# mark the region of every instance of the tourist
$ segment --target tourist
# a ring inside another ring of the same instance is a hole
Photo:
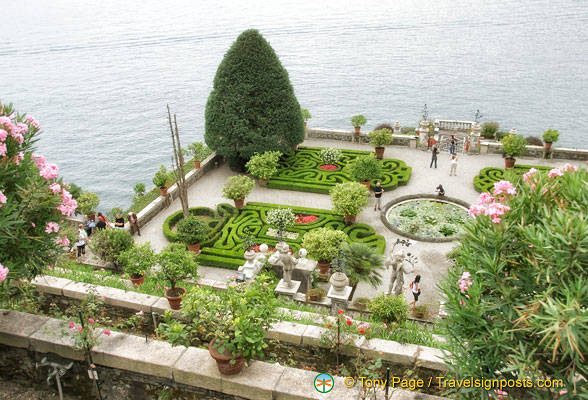
[[[435,193],[439,196],[443,196],[445,195],[445,191],[442,185],[440,184],[439,184],[436,189]]]
[[[141,236],[140,229],[138,222],[138,217],[136,216],[138,215],[133,212],[129,212],[127,216],[129,224],[130,224],[131,233],[133,236],[135,229],[139,235],[137,236]]]
[[[117,213],[115,217],[115,227],[120,229],[124,229],[124,223],[125,225],[124,219],[121,215]]]
[[[85,247],[88,242],[88,236],[84,228],[83,224],[79,224],[78,235],[78,239],[75,244],[77,248],[77,257],[82,257],[80,256],[85,255]]]
[[[415,306],[421,293],[420,286],[420,275],[416,275],[415,279],[408,285],[411,289],[414,299],[414,301],[410,303],[410,305]]]
[[[88,215],[84,215],[84,219],[83,222],[84,228],[88,236],[89,237],[92,233],[95,226],[95,222],[90,219],[89,219]]]
[[[381,186],[380,182],[377,182],[374,190],[375,198],[375,200],[374,211],[378,210],[381,210],[380,205],[381,207],[381,197],[384,190]]]
[[[455,135],[451,135],[450,146],[450,154],[455,154],[456,150],[456,146],[457,142],[454,136]]]
[[[437,168],[437,155],[439,152],[439,151],[436,145],[432,147],[432,160],[431,158],[430,168],[432,168],[434,162],[435,165],[435,168]]]
[[[106,217],[100,212],[99,212],[97,216],[98,222],[96,223],[96,227],[100,230],[104,229],[108,226]]]
[[[456,154],[452,154],[450,162],[450,176],[456,176],[456,174],[457,162],[458,158]]]

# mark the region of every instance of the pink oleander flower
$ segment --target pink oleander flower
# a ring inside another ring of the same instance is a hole
[[[28,132],[29,128],[28,125],[27,125],[23,123],[17,123],[16,122],[14,131],[15,131],[21,134]]]
[[[14,126],[11,119],[8,117],[4,116],[0,116],[0,126],[4,126],[5,130],[9,131],[7,132],[11,132],[14,130]]]
[[[492,203],[495,199],[488,192],[484,192],[480,194],[477,203],[479,205],[486,205]]]
[[[96,323],[94,322],[96,321],[92,318],[88,318],[88,322],[92,324]]]
[[[68,238],[67,237],[63,237],[62,240],[61,245],[67,247],[70,245],[70,242]]]
[[[24,140],[24,136],[21,133],[14,131],[11,134],[11,136],[20,144],[22,144]]]
[[[44,156],[37,154],[32,153],[32,159],[33,159],[38,169],[39,168],[41,170],[45,164],[46,161],[45,160]]]
[[[7,151],[7,149],[6,144],[2,143],[0,143],[0,156],[5,156]]]
[[[531,168],[529,171],[522,175],[525,182],[529,183],[533,183],[535,181],[534,176],[537,172],[538,170],[534,168]]]
[[[460,304],[461,306],[465,305],[465,301],[462,299],[460,299]]]
[[[49,264],[48,267],[48,269],[53,269],[53,265],[51,264]]]
[[[495,196],[503,194],[515,195],[517,193],[515,188],[511,182],[504,180],[494,183],[494,188],[493,195]]]
[[[508,397],[508,393],[504,391],[502,391],[498,389],[494,390],[494,391],[498,397],[499,400],[501,400],[507,397]]]
[[[3,265],[1,263],[0,265],[0,282],[4,281],[6,279],[9,272],[9,269]]]
[[[71,322],[70,320],[69,327],[70,329],[74,329],[75,327],[75,326],[74,322]]]
[[[63,189],[62,194],[62,203],[67,204],[71,202],[73,198],[70,192],[65,189]],[[56,182],[55,184],[51,185],[50,188],[54,185],[58,185],[59,188],[59,186]]]
[[[105,333],[108,337],[109,336],[111,335],[111,331],[110,331],[106,329],[105,331],[104,329],[104,335]]]
[[[563,173],[561,169],[559,168],[555,168],[551,170],[550,170],[548,174],[548,177],[552,178],[558,176],[563,176]]]
[[[468,280],[471,276],[471,275],[468,271],[464,271],[461,278],[462,279]]]
[[[567,163],[565,165],[561,167],[561,170],[564,171],[572,172],[576,172],[578,169],[577,167],[571,164]]]
[[[0,141],[3,142],[4,142],[8,135],[8,134],[5,130],[1,129],[0,130]]]
[[[76,329],[80,332],[83,332],[83,328],[81,326]]]
[[[50,233],[55,232],[56,234],[59,230],[59,226],[57,223],[53,222],[48,222],[46,225],[45,231],[46,233]]]
[[[4,195],[2,191],[0,191],[0,206],[1,208],[3,203],[4,205],[7,201],[7,197]]]
[[[23,152],[19,152],[18,154],[14,156],[14,161],[17,166],[20,165],[20,161],[24,159],[24,154]]]
[[[38,129],[40,128],[40,124],[36,120],[35,118],[29,115],[27,115],[25,119],[26,119],[27,123],[28,122],[34,127]]]
[[[465,271],[462,275],[460,279],[458,281],[459,286],[462,293],[465,293],[473,283],[470,279],[471,275],[469,272]]]
[[[55,194],[59,193],[61,191],[61,187],[58,183],[54,183],[49,186],[49,187],[51,191]]]
[[[36,225],[34,222],[31,222],[31,225],[33,228],[37,226]]]
[[[58,166],[52,163],[45,163],[40,171],[40,175],[47,180],[57,178],[58,174],[59,174],[59,170]]]

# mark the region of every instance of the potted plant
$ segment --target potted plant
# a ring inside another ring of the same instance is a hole
[[[137,196],[143,196],[144,194],[146,189],[145,184],[141,183],[137,183],[134,187],[133,189]]]
[[[141,285],[144,281],[146,272],[155,264],[156,260],[155,254],[148,241],[142,244],[135,244],[130,248],[122,252],[118,257],[119,262],[121,263],[124,269],[125,273],[129,274],[129,277],[135,286]]]
[[[548,151],[551,147],[551,144],[558,141],[559,137],[559,133],[557,130],[551,129],[547,129],[542,135],[542,137],[545,143],[545,147]]]
[[[171,287],[165,291],[165,295],[171,308],[176,310],[181,308],[182,296],[186,293],[186,289],[175,286],[178,282],[189,277],[197,278],[197,269],[198,265],[195,259],[195,254],[187,250],[183,244],[177,243],[172,243],[165,248],[162,252],[157,255],[157,260],[160,266],[159,273],[161,277],[169,282]]]
[[[228,178],[223,189],[223,197],[233,200],[237,209],[241,209],[243,206],[245,197],[250,194],[252,190],[255,186],[255,182],[247,176],[242,175],[238,176],[233,176]]]
[[[200,242],[204,240],[210,231],[211,229],[205,221],[193,215],[191,215],[183,219],[177,224],[177,236],[179,240],[187,245],[188,250],[198,254],[200,250]]]
[[[381,129],[379,130],[375,130],[369,133],[368,136],[370,139],[370,143],[375,149],[377,159],[383,159],[383,155],[385,150],[385,146],[389,144],[393,139],[392,135],[392,131],[388,129]]]
[[[361,126],[367,123],[367,119],[362,115],[356,115],[351,118],[351,123],[352,125],[355,129],[355,134],[359,136]]]
[[[376,289],[382,284],[382,272],[384,269],[384,256],[378,252],[377,248],[368,245],[360,242],[352,242],[350,243],[344,243],[343,246],[346,268],[345,272],[348,277],[352,290],[348,300],[352,300],[357,287],[360,282],[366,283]]]
[[[93,253],[106,262],[111,262],[116,269],[122,269],[122,266],[119,260],[119,255],[130,248],[134,245],[134,241],[131,235],[127,230],[121,229],[102,229],[92,235],[92,239],[89,246]]]
[[[304,129],[306,132],[307,122],[308,120],[312,118],[310,113],[308,109],[302,108],[301,109],[301,115],[303,119],[304,123]]]
[[[342,157],[342,153],[339,149],[329,148],[324,148],[318,153],[319,158],[324,162],[320,167],[322,169],[328,171],[337,169],[337,165],[335,165],[340,159]]]
[[[156,187],[160,188],[160,193],[163,197],[167,195],[167,189],[168,189],[166,185],[169,177],[165,166],[161,165],[159,170],[156,173],[152,180]]]
[[[345,223],[349,224],[354,222],[357,215],[367,206],[368,200],[369,192],[365,185],[363,185],[357,182],[347,182],[338,184],[330,190],[331,200],[333,204],[335,212],[343,214],[345,217]]]
[[[318,264],[317,266],[321,274],[326,274],[329,270],[331,261],[337,254],[343,242],[347,240],[347,236],[343,231],[331,229],[332,228],[322,227],[308,232],[303,236],[302,247],[306,249],[310,255],[312,257],[317,260]]]
[[[277,231],[277,236],[279,241],[283,241],[287,228],[292,225],[296,223],[296,218],[294,214],[290,208],[276,208],[268,211],[266,216],[266,220],[268,224],[276,227]]]
[[[415,318],[422,319],[426,319],[428,315],[428,309],[426,305],[421,305],[413,307],[412,312],[412,313]]]
[[[362,183],[369,191],[371,180],[379,178],[381,175],[381,168],[380,164],[373,154],[358,157],[348,164],[346,168],[347,172],[353,179]]]
[[[278,151],[268,151],[261,154],[257,153],[251,157],[251,159],[246,163],[246,167],[249,173],[257,179],[259,179],[265,184],[274,173],[278,170],[279,160],[282,155],[282,153]]]
[[[76,211],[84,215],[88,215],[90,220],[95,221],[95,211],[98,206],[100,202],[98,195],[96,193],[88,191],[83,191],[80,195],[77,200],[77,207]]]
[[[307,294],[308,300],[313,301],[321,301],[324,296],[326,295],[326,291],[324,289],[320,288],[312,288],[307,291]]]
[[[505,157],[505,169],[513,168],[516,161],[515,157],[523,154],[526,150],[526,142],[525,138],[521,135],[510,135],[506,136],[501,139],[502,147]]]
[[[204,143],[200,142],[194,142],[188,146],[188,151],[186,152],[193,157],[194,164],[194,168],[200,168],[201,161],[202,161],[211,154],[212,154],[212,150],[207,147]]]

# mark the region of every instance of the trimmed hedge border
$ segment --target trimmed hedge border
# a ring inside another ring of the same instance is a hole
[[[416,194],[414,195],[408,195],[397,198],[385,204],[383,209],[380,214],[380,218],[384,225],[393,232],[401,236],[417,241],[433,243],[447,243],[459,239],[459,236],[455,236],[450,238],[431,238],[423,237],[405,232],[395,228],[388,220],[387,217],[388,210],[394,205],[409,200],[423,199],[442,200],[454,203],[469,209],[471,205],[466,202],[456,198],[445,196],[441,199],[438,195],[432,194]]]
[[[494,167],[482,168],[477,176],[474,177],[474,186],[476,191],[480,193],[485,192],[492,192],[494,183],[503,180],[504,178],[505,169]],[[514,164],[516,165],[511,170],[518,175],[522,175],[527,172],[532,168],[534,168],[540,171],[549,171],[554,167],[523,165]]]
[[[176,233],[171,230],[183,217],[183,211],[179,210],[166,218],[163,225],[163,233],[167,240],[171,242],[179,241]],[[217,212],[211,208],[203,207],[194,207],[189,209],[190,214],[196,216],[209,216],[213,218],[214,225],[209,225],[213,230],[218,223],[219,216]]]
[[[365,224],[354,224],[350,226],[345,226],[343,215],[327,210],[254,202],[249,202],[238,213],[232,214],[225,222],[225,218],[230,214],[222,216],[220,204],[218,208],[219,213],[222,217],[221,221],[215,226],[216,232],[211,232],[205,242],[201,243],[201,252],[198,258],[200,265],[236,269],[244,263],[243,255],[245,251],[242,247],[243,242],[241,238],[245,236],[245,230],[248,229],[256,238],[256,244],[266,243],[270,248],[275,246],[277,239],[267,234],[267,230],[271,228],[267,223],[266,216],[268,211],[275,208],[291,208],[294,214],[315,215],[319,218],[311,223],[303,224],[296,224],[290,227],[287,231],[299,233],[297,239],[288,239],[287,242],[294,251],[298,251],[301,247],[303,234],[310,230],[325,226],[335,229],[339,229],[346,233],[352,242],[362,242],[377,248],[380,253],[384,254],[386,243],[384,237],[376,234],[374,229],[370,226]]]
[[[280,160],[278,171],[270,179],[267,186],[273,188],[328,194],[331,188],[339,183],[353,181],[350,176],[345,173],[344,168],[348,163],[358,157],[373,154],[373,152],[341,149],[342,155],[341,160],[335,164],[340,168],[335,171],[324,171],[319,168],[323,163],[318,154],[324,148],[300,146],[297,151],[284,154]],[[412,170],[403,161],[395,159],[385,159],[381,161],[382,169],[381,186],[388,191],[408,183]]]

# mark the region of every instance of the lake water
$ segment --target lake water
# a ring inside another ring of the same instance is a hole
[[[515,126],[523,135],[539,135],[550,127],[561,131],[560,145],[587,148],[588,70],[588,1],[534,0],[480,2],[472,0],[390,0],[317,2],[311,0],[211,2],[133,0],[88,2],[69,0],[0,0],[2,15],[0,42],[0,100],[15,103],[18,110],[35,115],[44,129],[37,149],[50,161],[58,163],[63,178],[100,194],[102,210],[130,204],[134,183],[141,182],[152,188],[151,178],[160,164],[171,165],[171,147],[165,109],[167,102],[177,114],[183,145],[203,138],[204,108],[218,64],[241,30],[257,27],[271,44],[288,71],[299,102],[313,114],[309,126],[350,129],[349,118],[361,112],[368,118],[367,130],[380,122],[399,120],[402,125],[415,125],[426,102],[432,118],[472,120],[478,108],[486,120],[498,120],[505,131]]]

